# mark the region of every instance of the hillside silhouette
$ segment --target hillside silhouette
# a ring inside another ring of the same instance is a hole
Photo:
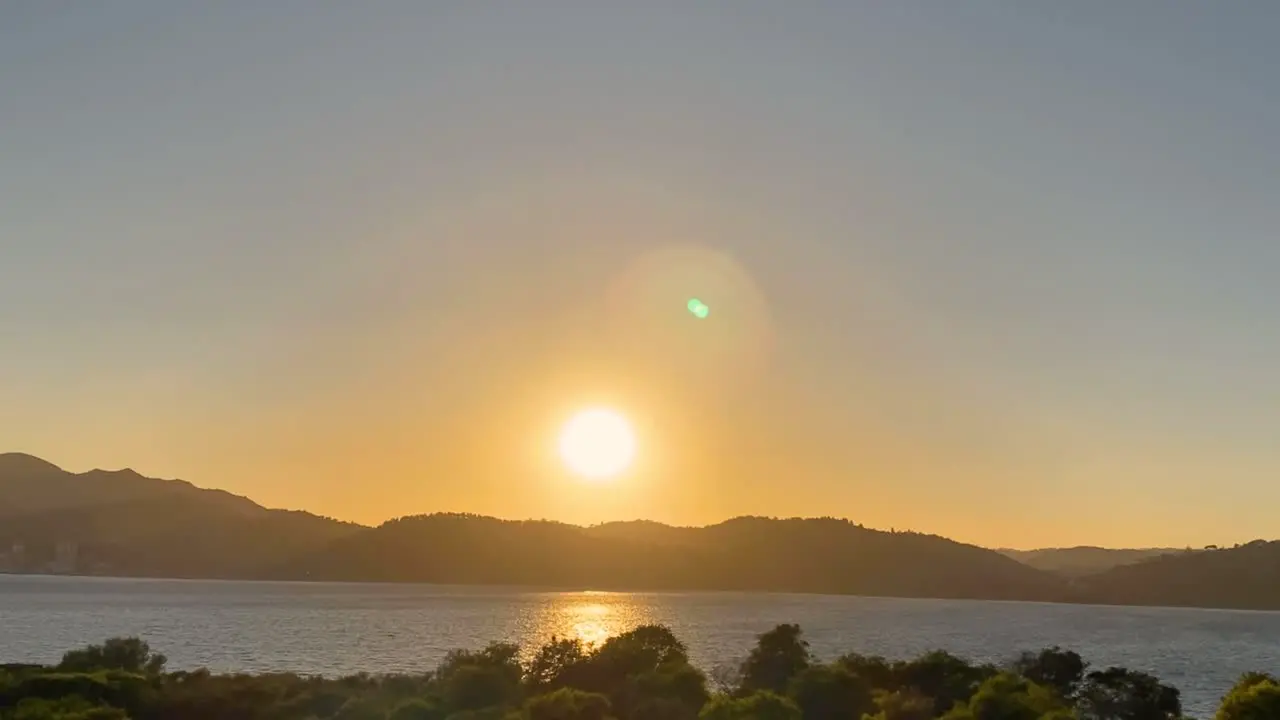
[[[246,498],[220,490],[202,489],[182,480],[159,480],[145,477],[128,468],[117,471],[95,470],[78,474],[70,473],[47,461],[22,453],[0,453],[0,517],[58,509],[164,498],[198,499],[201,503],[240,513],[262,512],[265,508]]]
[[[297,554],[323,546],[363,527],[301,512],[267,509],[248,499],[219,490],[203,490],[183,481],[150,479],[130,470],[72,473],[25,454],[0,454],[0,567],[19,572],[64,572],[198,578],[248,578]],[[69,557],[58,558],[58,547],[73,548]]]
[[[1039,569],[1057,573],[1067,577],[1081,577],[1100,573],[1122,565],[1126,565],[1167,554],[1189,552],[1185,549],[1165,548],[1116,549],[1091,546],[1077,546],[1068,548],[1050,548],[1027,550],[999,549],[1001,553],[1026,564]]]
[[[1101,603],[1116,604],[1209,607],[1267,610],[1280,609],[1280,541],[1257,541],[1235,547],[1159,556],[1129,565],[1120,566],[1082,580],[1081,589],[1090,599]]]
[[[1066,585],[1058,579],[989,550],[923,534],[884,532],[862,528],[848,521],[828,518],[802,519],[738,518],[703,528],[669,528],[653,525],[585,528],[549,521],[507,521],[472,515],[438,514],[397,519],[370,531],[344,538],[321,550],[281,567],[277,575],[327,580],[539,585],[570,588],[685,589],[798,592],[926,597],[1054,600],[1065,598]]]
[[[617,522],[585,527],[550,521],[512,521],[467,514],[411,515],[372,528],[297,511],[267,509],[247,498],[178,481],[147,478],[130,470],[71,473],[31,455],[0,454],[0,571],[196,578],[314,580],[514,585],[562,589],[719,590],[1280,609],[1280,542],[1256,542],[1228,549],[1187,552],[1079,548],[1024,552],[991,550],[924,533],[876,531],[842,519],[741,517],[705,527],[674,527],[650,521]],[[1088,561],[1106,569],[1089,573]]]

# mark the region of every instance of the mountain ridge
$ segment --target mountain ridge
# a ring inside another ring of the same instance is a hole
[[[298,511],[266,508],[248,498],[182,481],[150,479],[130,469],[71,473],[32,455],[0,453],[0,570],[165,577],[517,585],[565,589],[710,590],[844,594],[903,597],[1014,600],[1280,609],[1280,543],[1257,542],[1220,550],[1166,552],[1162,549],[1053,548],[1035,551],[994,550],[923,532],[872,529],[843,518],[787,518],[740,516],[702,527],[674,526],[644,519],[583,526],[548,520],[507,520],[466,513],[435,513],[395,518],[372,527]],[[1103,559],[1104,567],[1081,571],[1048,570],[1017,558],[1051,557],[1065,553]],[[1216,588],[1197,590],[1196,577],[1210,579]]]
[[[1194,551],[1190,549],[1168,548],[1105,548],[1087,545],[1077,546],[1018,550],[998,548],[998,552],[1031,566],[1068,577],[1080,577],[1106,571],[1112,568],[1144,561],[1158,556]]]

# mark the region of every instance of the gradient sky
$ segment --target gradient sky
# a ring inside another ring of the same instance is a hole
[[[72,470],[125,467],[234,491],[262,502],[371,523],[417,512],[456,511],[589,522],[640,517],[697,525],[740,514],[845,516],[875,527],[912,528],[988,545],[1197,545],[1276,537],[1280,492],[1280,45],[1280,5],[1273,2],[649,2],[429,3],[406,0],[233,2],[17,0],[0,7],[0,449],[34,453]],[[643,448],[634,472],[614,483],[591,486],[568,476],[552,458],[555,428],[575,406],[611,403],[635,421]],[[682,309],[688,295],[706,296],[714,315],[699,323]]]

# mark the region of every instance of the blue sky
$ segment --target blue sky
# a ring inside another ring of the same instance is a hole
[[[245,493],[264,502],[370,521],[412,512],[458,510],[592,522],[631,516],[700,524],[736,514],[833,514],[992,544],[1206,544],[1273,536],[1280,464],[1280,335],[1272,319],[1280,302],[1280,172],[1279,7],[1269,2],[881,3],[530,3],[302,2],[185,4],[126,0],[113,3],[17,2],[0,7],[0,442],[76,469],[125,466]],[[670,335],[646,336],[606,302],[627,269],[673,242],[713,251],[740,274],[717,309],[740,307],[740,327],[699,350]],[[515,452],[564,406],[600,395],[651,428],[646,445],[666,460],[611,488],[584,490]],[[702,360],[718,392],[689,395],[685,386],[616,337]],[[734,374],[745,337],[768,333],[768,363]]]

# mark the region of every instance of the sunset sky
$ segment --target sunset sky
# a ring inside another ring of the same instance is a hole
[[[739,514],[844,516],[874,527],[910,528],[992,546],[1225,544],[1280,534],[1280,79],[1280,4],[1175,2],[493,2],[72,2],[0,2],[0,450],[31,452],[72,470],[125,467],[247,495],[260,502],[370,523],[409,514],[449,510],[586,523],[637,518],[702,525]],[[577,409],[600,404],[624,414],[638,434],[634,467],[612,482],[585,482],[555,458],[556,429]],[[700,321],[684,305],[696,296],[712,311]]]

